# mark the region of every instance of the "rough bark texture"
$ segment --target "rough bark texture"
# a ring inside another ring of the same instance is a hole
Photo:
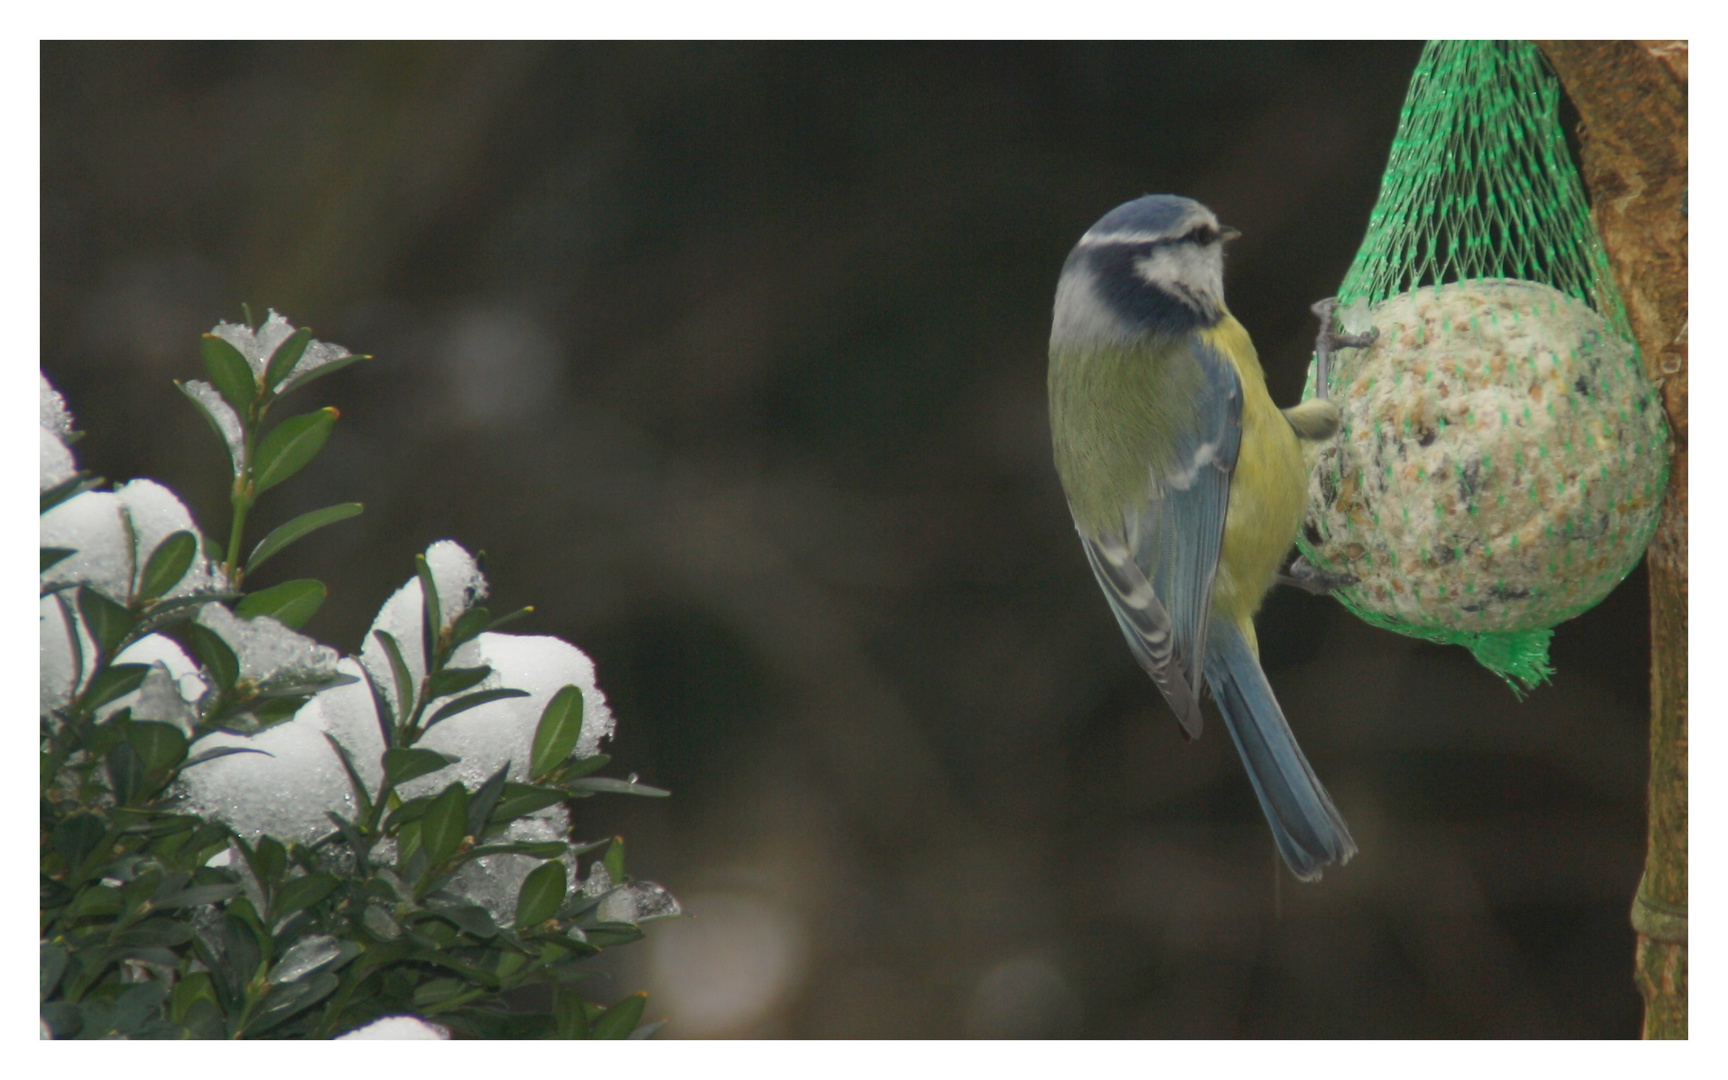
[[[1636,977],[1646,1003],[1645,1038],[1687,1038],[1688,746],[1687,649],[1688,601],[1687,553],[1688,335],[1687,109],[1688,45],[1683,41],[1540,42],[1582,118],[1580,141],[1586,185],[1629,316],[1651,376],[1660,380],[1674,439],[1674,456],[1663,518],[1647,554],[1652,624],[1652,703],[1648,854],[1631,918],[1638,935]]]

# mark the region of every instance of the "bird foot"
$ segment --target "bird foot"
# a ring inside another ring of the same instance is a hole
[[[1277,578],[1278,583],[1298,588],[1315,595],[1322,595],[1357,584],[1360,580],[1355,576],[1347,573],[1325,571],[1308,562],[1304,557],[1299,556],[1290,564],[1287,574],[1280,574]]]
[[[1362,348],[1373,344],[1379,337],[1378,328],[1370,327],[1367,331],[1354,334],[1340,333],[1332,329],[1334,316],[1339,304],[1336,297],[1321,300],[1311,306],[1311,310],[1320,321],[1320,328],[1316,340],[1316,396],[1323,400],[1329,397],[1329,370],[1331,354],[1338,348]]]

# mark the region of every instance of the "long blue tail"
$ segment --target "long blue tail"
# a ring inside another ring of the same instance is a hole
[[[1299,748],[1254,654],[1239,628],[1216,619],[1211,628],[1204,672],[1246,768],[1281,854],[1297,878],[1306,881],[1319,880],[1323,866],[1344,863],[1358,851],[1346,825]]]

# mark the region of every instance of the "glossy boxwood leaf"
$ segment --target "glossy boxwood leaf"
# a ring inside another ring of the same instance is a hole
[[[257,392],[256,381],[249,363],[235,347],[225,340],[213,334],[204,334],[201,343],[201,353],[205,368],[214,386],[225,400],[243,417],[247,414]]]
[[[279,344],[266,365],[264,384],[266,391],[274,391],[277,386],[292,370],[302,357],[312,337],[311,329],[303,327],[298,329],[288,338]]]
[[[466,833],[468,794],[464,787],[458,782],[450,785],[443,793],[431,800],[420,822],[421,841],[430,862],[435,864],[454,854]]]
[[[274,986],[266,997],[264,1005],[256,1020],[246,1028],[246,1034],[253,1036],[260,1035],[320,1001],[339,986],[339,977],[329,972],[318,972],[304,978]]]
[[[39,988],[39,1000],[46,1000],[58,985],[61,977],[64,973],[68,964],[69,954],[65,947],[44,942],[39,949],[39,969],[40,973]]]
[[[390,667],[397,695],[396,699],[400,716],[405,719],[412,715],[415,696],[411,676],[395,637],[387,631],[381,629],[373,631],[373,636],[385,653]]]
[[[256,493],[261,493],[291,477],[312,460],[327,440],[339,415],[335,407],[326,407],[315,412],[290,418],[280,423],[263,438],[255,453],[253,471]]]
[[[239,663],[233,651],[221,637],[201,624],[193,623],[189,631],[193,650],[204,670],[223,694],[231,691],[239,676]]]
[[[246,573],[252,573],[269,558],[294,541],[322,527],[360,514],[364,508],[361,503],[354,502],[334,505],[300,515],[271,531],[256,546],[247,560]]]
[[[568,873],[563,863],[553,860],[542,864],[528,874],[519,890],[516,912],[516,927],[523,928],[535,926],[551,918],[563,903],[568,890]]]
[[[453,649],[475,638],[489,627],[491,620],[490,612],[483,606],[474,606],[463,612],[453,624],[451,635],[451,648]]]
[[[466,854],[465,858],[476,858],[504,854],[524,855],[542,859],[557,858],[567,853],[570,849],[568,845],[560,841],[525,841],[519,842],[489,844],[476,847]]]
[[[135,690],[139,687],[150,670],[148,666],[140,664],[117,664],[104,669],[93,678],[83,694],[82,702],[86,709],[95,709]]]
[[[615,883],[623,883],[625,879],[625,845],[622,837],[614,837],[603,857],[602,862],[611,880]]]
[[[278,390],[278,394],[284,394],[302,387],[315,380],[334,373],[359,360],[371,358],[363,354],[354,354],[348,356],[330,360],[308,371],[295,376]]]
[[[197,551],[198,544],[195,535],[189,531],[182,530],[171,534],[162,541],[150,555],[143,570],[136,599],[142,601],[152,600],[167,592],[180,582],[190,568]]]
[[[99,844],[106,831],[106,826],[100,818],[90,813],[78,813],[64,819],[55,825],[51,834],[51,844],[68,869],[75,869]]]
[[[115,798],[120,805],[129,806],[146,794],[147,769],[129,742],[122,741],[109,750],[105,758],[106,769]]]
[[[669,791],[651,786],[613,778],[601,777],[587,777],[564,783],[565,788],[571,792],[584,793],[606,793],[629,794],[654,797],[665,797],[670,795]]]
[[[532,741],[530,772],[532,778],[538,779],[548,774],[568,757],[575,747],[581,731],[583,716],[583,699],[580,689],[573,685],[565,685],[551,699],[543,711]]]
[[[450,920],[464,932],[482,939],[489,939],[496,936],[500,929],[486,908],[478,905],[466,904],[439,909],[439,913]]]
[[[506,782],[501,800],[491,816],[491,823],[495,825],[505,823],[568,799],[568,793],[558,788]]]
[[[590,1037],[594,1039],[626,1040],[635,1029],[645,1010],[647,995],[642,991],[621,1000],[609,1008],[590,1024]]]
[[[40,549],[41,566],[39,571],[44,573],[53,566],[77,553],[75,549],[44,547]]]
[[[60,918],[67,922],[88,916],[115,915],[124,910],[124,899],[118,889],[102,886],[91,886],[79,892],[61,914]]]
[[[241,893],[241,886],[233,883],[216,883],[214,884],[192,885],[153,899],[152,904],[158,910],[168,910],[223,902]]]
[[[556,990],[552,1012],[554,1023],[554,1037],[561,1039],[586,1039],[589,1035],[589,1023],[586,1006],[579,995],[569,988],[561,987]]]
[[[235,614],[248,619],[266,615],[293,629],[299,629],[320,609],[328,594],[327,588],[319,581],[312,579],[298,579],[285,582],[247,595],[235,607]]]
[[[85,628],[96,643],[101,657],[111,657],[135,624],[135,620],[125,607],[87,585],[80,585],[78,589],[78,607]]]
[[[186,922],[171,918],[150,918],[119,933],[115,939],[118,944],[163,947],[171,947],[184,944],[192,938],[192,930]]]
[[[147,770],[153,773],[165,773],[181,763],[187,754],[188,740],[179,728],[172,724],[154,721],[133,721],[128,725],[126,736]]]
[[[441,601],[433,575],[424,554],[415,554],[416,574],[420,581],[422,589],[424,624],[426,634],[427,652],[429,657],[439,639],[442,626],[442,614]]]
[[[472,795],[469,802],[467,817],[467,834],[479,839],[483,836],[492,813],[500,800],[511,764],[507,760],[504,765],[488,778]]]
[[[446,667],[432,674],[428,681],[428,700],[459,693],[469,689],[481,682],[491,673],[492,669],[486,666],[471,668]]]
[[[437,771],[458,762],[459,758],[424,748],[398,748],[387,749],[383,755],[383,763],[386,780],[393,786],[398,786],[411,780]]]
[[[435,711],[425,725],[426,731],[444,720],[489,702],[511,698],[530,696],[527,691],[515,689],[491,689],[468,694],[450,701]]]
[[[240,753],[256,753],[268,756],[274,756],[263,750],[254,748],[230,747],[220,747],[202,751],[189,758],[182,766],[182,771],[192,767],[218,758]]]
[[[278,919],[313,906],[329,895],[340,883],[332,874],[314,873],[290,880],[283,885],[276,896],[275,913]]]

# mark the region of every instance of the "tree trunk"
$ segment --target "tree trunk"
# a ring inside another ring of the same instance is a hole
[[[1687,125],[1688,43],[1683,41],[1539,42],[1580,114],[1582,164],[1595,215],[1649,374],[1660,383],[1675,443],[1671,475],[1661,521],[1647,554],[1651,617],[1651,750],[1647,863],[1632,908],[1632,924],[1637,932],[1636,978],[1646,1004],[1645,1038],[1687,1038],[1688,756],[1687,638],[1688,616],[1687,532],[1688,270],[1688,138]]]

